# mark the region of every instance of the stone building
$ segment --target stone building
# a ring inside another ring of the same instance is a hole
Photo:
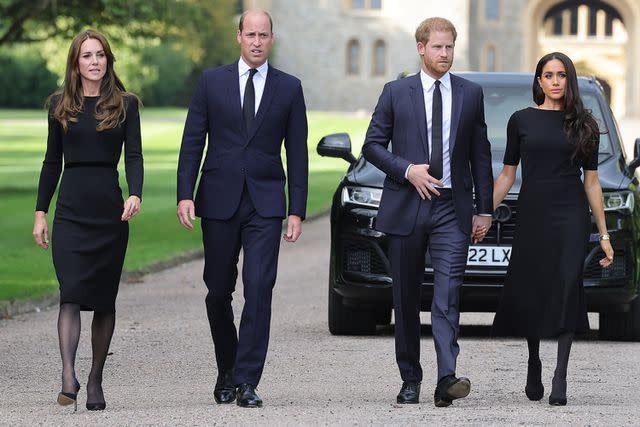
[[[270,11],[275,22],[276,42],[272,62],[277,66],[302,78],[309,109],[351,111],[372,109],[384,83],[395,78],[401,72],[418,70],[419,62],[414,39],[415,28],[427,16],[443,16],[455,23],[458,34],[453,70],[514,71],[532,72],[540,56],[551,51],[561,51],[569,55],[582,73],[596,75],[604,84],[611,96],[611,107],[617,115],[640,115],[640,66],[635,65],[640,57],[640,0],[296,0],[244,0],[243,8],[258,7]]]

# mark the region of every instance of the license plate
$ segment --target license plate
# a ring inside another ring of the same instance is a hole
[[[469,246],[468,253],[467,265],[472,266],[506,266],[508,265],[511,253],[511,246]]]

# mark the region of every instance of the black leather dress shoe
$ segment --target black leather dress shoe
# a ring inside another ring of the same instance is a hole
[[[415,404],[419,403],[420,386],[420,382],[403,382],[401,389],[397,397],[397,404]]]
[[[237,391],[237,405],[241,407],[253,408],[254,407],[262,407],[262,402],[261,398],[257,394],[254,385],[244,383],[239,385]]]
[[[236,388],[232,380],[232,371],[226,371],[228,372],[219,373],[214,390],[214,398],[217,404],[225,404],[232,403],[236,398]]]
[[[446,407],[452,404],[453,400],[466,397],[470,393],[471,384],[469,379],[464,377],[456,378],[453,374],[440,379],[434,393],[434,403],[436,407]]]

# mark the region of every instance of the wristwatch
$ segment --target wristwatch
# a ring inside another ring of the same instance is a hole
[[[610,238],[609,234],[601,234],[599,238],[600,241],[605,240],[610,240]]]

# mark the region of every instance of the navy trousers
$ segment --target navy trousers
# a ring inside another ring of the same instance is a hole
[[[257,386],[261,377],[267,353],[270,329],[272,290],[275,284],[282,222],[281,218],[264,218],[257,214],[248,192],[246,186],[238,209],[230,220],[201,219],[205,257],[204,280],[208,290],[206,298],[207,313],[215,349],[218,372],[232,371],[235,384],[247,383]],[[238,274],[237,266],[241,247],[243,251],[242,277],[245,302],[240,321],[239,335],[234,323],[234,316],[231,303]]]
[[[434,270],[434,294],[431,308],[432,330],[436,351],[438,371],[438,380],[447,375],[455,375],[457,357],[459,353],[459,347],[457,341],[459,330],[459,289],[462,284],[470,237],[461,230],[457,223],[451,190],[441,190],[441,196],[421,202],[414,231],[408,236],[390,236],[390,260],[392,268],[396,358],[403,381],[421,382],[423,375],[420,360],[420,288],[424,274],[426,250],[429,250]]]

